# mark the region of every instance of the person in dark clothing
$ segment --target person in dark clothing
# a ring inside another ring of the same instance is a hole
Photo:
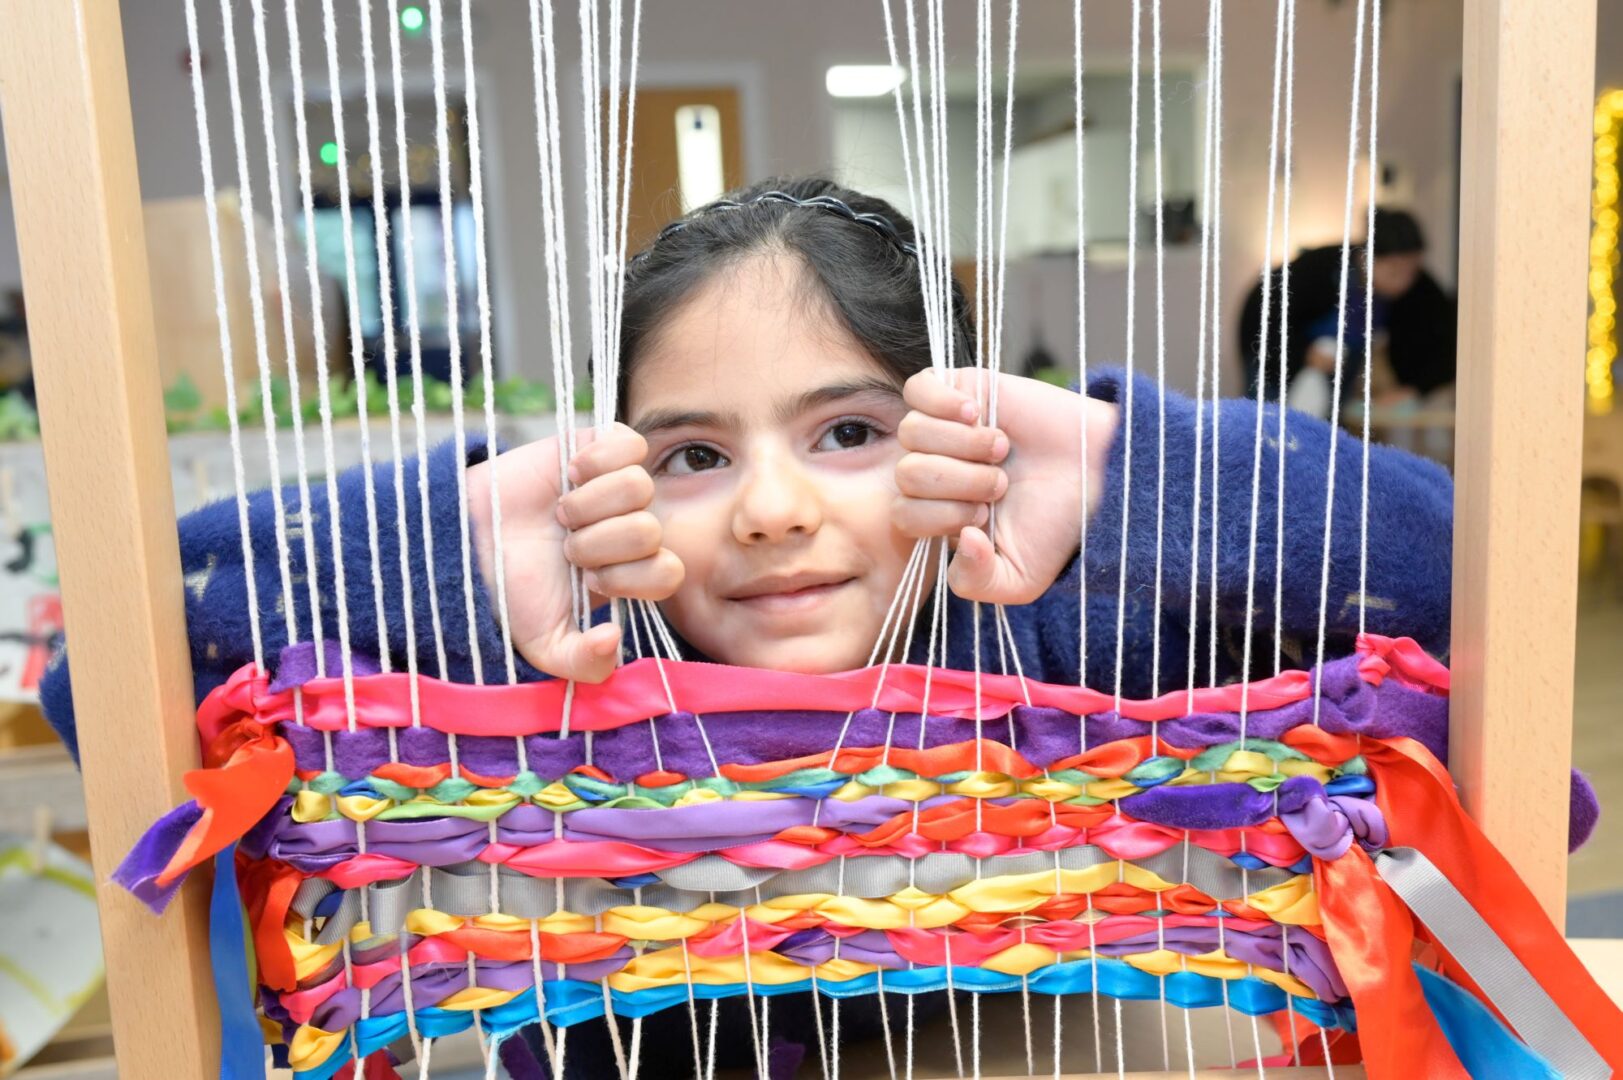
[[[1380,208],[1375,213],[1373,240],[1351,249],[1344,300],[1340,244],[1306,250],[1289,263],[1289,322],[1284,328],[1284,355],[1287,387],[1305,370],[1333,373],[1338,319],[1345,308],[1343,375],[1344,393],[1360,386],[1364,352],[1366,282],[1373,285],[1374,305],[1372,324],[1377,343],[1384,342],[1390,377],[1383,396],[1389,400],[1425,396],[1455,381],[1457,328],[1455,302],[1423,267],[1425,239],[1417,220],[1407,212]],[[1263,358],[1268,369],[1261,373],[1267,400],[1278,400],[1283,280],[1283,267],[1270,272],[1268,342],[1261,341],[1264,287],[1260,281],[1248,296],[1239,323],[1239,345],[1250,395],[1255,397]],[[1381,383],[1381,370],[1377,366],[1376,385]]]

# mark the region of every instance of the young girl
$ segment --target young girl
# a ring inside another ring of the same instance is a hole
[[[1114,372],[1092,375],[1084,395],[1028,379],[1001,376],[996,428],[980,422],[974,370],[933,373],[911,224],[889,205],[818,179],[769,179],[676,221],[627,267],[621,344],[621,423],[584,441],[568,468],[574,490],[559,497],[558,443],[550,438],[492,456],[470,444],[466,487],[477,571],[468,620],[454,445],[436,448],[427,462],[433,563],[424,558],[415,463],[406,466],[416,654],[425,674],[471,682],[475,644],[488,682],[504,679],[503,646],[494,608],[490,473],[499,472],[506,597],[522,678],[606,679],[628,651],[620,627],[600,619],[584,633],[571,623],[568,563],[583,569],[595,604],[614,596],[659,601],[688,659],[826,673],[867,664],[918,537],[952,540],[945,666],[973,667],[973,600],[1007,604],[1014,647],[1028,677],[1144,696],[1185,686],[1191,650],[1198,684],[1208,682],[1209,604],[1217,594],[1216,680],[1241,679],[1247,604],[1252,606],[1251,676],[1273,674],[1276,634],[1287,667],[1312,665],[1319,626],[1327,461],[1332,444],[1338,457],[1325,633],[1327,658],[1349,653],[1358,622],[1361,447],[1323,423],[1292,414],[1284,441],[1285,532],[1276,536],[1278,412],[1266,409],[1260,487],[1253,495],[1255,404],[1242,399],[1203,406],[1201,503],[1196,507],[1197,406],[1152,384]],[[1440,657],[1448,648],[1452,486],[1443,468],[1398,451],[1369,448],[1366,622],[1371,632],[1412,637]],[[404,664],[406,643],[392,464],[343,473],[338,482],[351,651]],[[198,697],[251,659],[244,567],[236,507],[228,501],[189,514],[179,528]],[[286,643],[271,496],[253,495],[249,515],[265,654],[272,663]],[[322,621],[330,640],[337,620],[326,492],[315,484],[308,509],[286,489],[287,527],[315,530]],[[71,749],[75,746],[67,667],[59,659],[41,685],[47,714]],[[376,622],[363,494],[370,479],[378,510],[384,620]],[[974,333],[955,285],[955,356],[974,356]],[[982,666],[995,671],[998,655],[991,607],[982,607]],[[434,590],[447,664],[439,671],[429,608]],[[310,636],[304,586],[294,589],[300,633]],[[925,659],[924,617],[907,658]],[[988,506],[997,504],[996,546],[988,539]],[[1276,552],[1284,591],[1275,622]],[[1085,430],[1088,507],[1081,482]]]

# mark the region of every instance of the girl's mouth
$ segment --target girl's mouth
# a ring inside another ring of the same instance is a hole
[[[739,590],[727,598],[752,610],[768,614],[789,614],[812,610],[855,581],[855,576],[796,575],[794,576],[761,579]]]

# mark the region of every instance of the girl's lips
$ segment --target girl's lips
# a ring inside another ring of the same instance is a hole
[[[789,614],[810,610],[827,601],[836,593],[854,582],[855,577],[841,581],[811,586],[789,591],[758,594],[746,597],[734,598],[732,602],[743,605],[752,610],[767,614]]]

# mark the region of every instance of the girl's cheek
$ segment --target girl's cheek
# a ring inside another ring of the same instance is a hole
[[[890,452],[873,454],[872,459],[853,466],[838,465],[820,470],[820,480],[827,491],[838,492],[840,498],[882,498],[886,503],[899,492],[895,474],[902,452],[897,444],[891,443],[887,448]]]
[[[685,573],[678,595],[702,590],[708,576],[714,554],[719,548],[717,530],[725,528],[726,520],[717,502],[699,503],[683,500],[673,502],[656,499],[653,509],[662,526],[662,545],[676,554],[683,564]]]

